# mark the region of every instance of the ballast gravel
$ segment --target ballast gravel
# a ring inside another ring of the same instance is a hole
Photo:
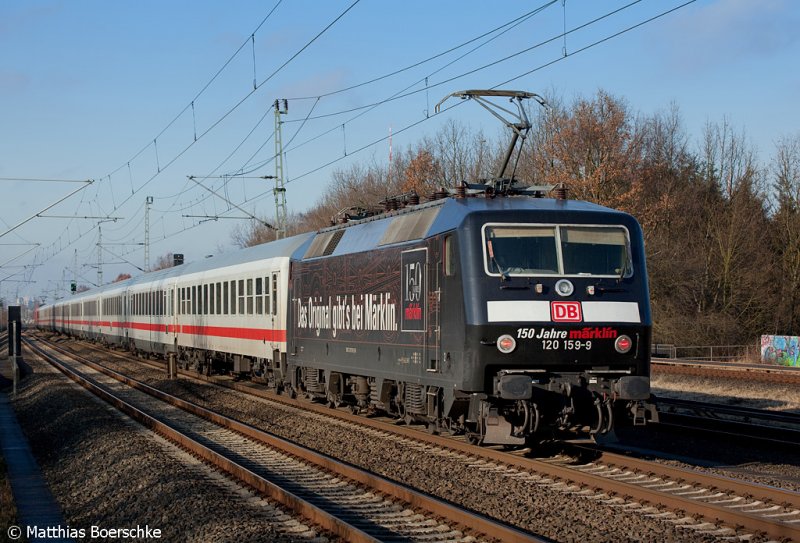
[[[140,541],[197,542],[326,541],[266,501],[253,495],[191,456],[135,423],[127,421],[113,409],[38,360],[26,358],[35,371],[34,375],[25,379],[13,404],[18,418],[45,477],[62,508],[67,525],[63,529],[82,530],[86,537],[78,537],[75,541]],[[137,530],[142,537],[122,538],[110,531],[116,529]],[[159,529],[160,537],[147,539]],[[95,534],[106,537],[91,538],[94,529]]]
[[[707,526],[700,530],[691,527],[699,524],[692,519],[655,519],[660,510],[634,511],[645,507],[625,500],[591,493],[587,496],[578,496],[582,489],[568,489],[562,484],[489,466],[465,455],[439,452],[403,438],[388,439],[378,432],[335,421],[312,413],[299,413],[295,410],[213,385],[184,379],[167,380],[163,372],[132,362],[120,362],[109,355],[103,363],[163,390],[285,438],[311,447],[337,458],[509,523],[531,532],[557,541],[572,542],[636,541],[671,542],[721,541],[732,534],[718,532],[717,527]],[[755,543],[761,541],[756,537],[749,540]]]
[[[613,541],[694,542],[730,540],[731,533],[720,532],[713,526],[698,529],[694,519],[654,518],[659,512],[625,500],[567,488],[558,483],[489,466],[465,455],[439,452],[404,438],[387,439],[382,433],[295,410],[206,383],[184,379],[168,380],[162,372],[134,362],[122,362],[109,355],[104,363],[153,386],[295,442],[307,445],[327,454],[556,541],[595,542]],[[87,395],[62,382],[63,378],[39,373],[27,385],[16,405],[35,450],[40,455],[46,474],[71,522],[84,524],[105,517],[120,522],[155,523],[170,534],[166,541],[273,541],[279,535],[265,530],[262,510],[245,505],[233,492],[220,490],[219,484],[169,459],[150,439],[132,431],[129,424],[112,424],[104,404],[76,397]],[[789,486],[800,479],[797,465],[792,473],[765,457],[761,467],[748,466],[738,474],[749,480],[776,481],[775,473],[781,473]],[[720,449],[717,443],[691,443],[692,456]],[[755,536],[748,540],[754,543],[762,540]]]

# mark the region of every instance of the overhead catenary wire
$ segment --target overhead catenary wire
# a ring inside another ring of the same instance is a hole
[[[657,15],[626,28],[569,53],[566,57],[562,56],[551,61],[542,64],[532,70],[493,86],[490,88],[497,88],[531,73],[602,44],[609,40],[624,34],[691,4],[697,0],[691,0],[678,6],[662,12]],[[341,156],[303,173],[291,179],[287,183],[295,182],[375,145],[387,140],[389,136],[383,136],[347,153],[348,157]],[[567,35],[574,32],[642,1],[637,0],[593,20],[578,26],[566,32]],[[407,125],[398,130],[392,131],[395,135],[415,127],[430,119],[424,118]],[[253,202],[271,195],[271,191],[267,191],[249,200],[241,203],[243,205]],[[165,234],[164,239],[184,232],[197,226],[196,225],[169,234]],[[444,113],[464,103],[460,102],[443,110],[439,114]],[[560,39],[563,33],[546,41],[548,42]],[[333,130],[341,129],[341,125],[336,125]]]
[[[131,194],[113,208],[118,209],[127,203],[137,193],[147,186],[160,174],[172,165],[181,157],[196,143],[215,128],[232,113],[236,110],[260,88],[287,66],[330,29],[335,24],[361,1],[355,0],[320,31],[285,61],[267,77],[255,86],[257,87],[249,92],[222,115],[194,140],[162,166],[157,158],[157,171],[145,181],[136,188],[133,182],[133,176],[130,163],[135,160],[175,123],[190,107],[191,102],[158,133],[153,140],[142,148],[122,165],[106,175],[112,175],[127,166],[131,183]],[[250,35],[245,41],[195,97],[193,101],[197,99],[213,82],[225,68],[250,40]],[[279,1],[262,21],[251,35],[255,33],[267,20],[281,2]]]
[[[576,55],[656,20],[696,2],[696,0],[689,0],[684,3],[664,11],[643,21],[629,26],[621,30],[578,49],[565,56],[560,56],[535,68],[524,73],[490,87],[495,89]],[[499,63],[559,39],[564,35],[571,34],[587,27],[633,6],[641,2],[643,0],[637,0],[573,28],[565,32],[518,52],[470,71],[434,84],[430,87],[440,86]],[[350,151],[347,155],[338,157],[295,177],[290,181],[296,181],[326,168],[364,150],[387,140],[390,136],[383,136],[354,150]],[[414,91],[407,94],[357,108],[352,108],[344,112],[351,112],[415,94],[422,91]],[[395,135],[403,132],[421,124],[430,119],[427,117],[413,122],[394,132]],[[329,133],[341,127],[340,124],[327,131]],[[450,106],[449,110],[457,106]]]
[[[644,21],[626,29],[604,38],[575,51],[571,52],[568,56],[572,56],[576,54],[606,41],[633,29],[643,25],[650,21],[676,10],[693,2],[687,2],[660,15]],[[510,82],[517,80],[545,67],[555,63],[555,61],[543,64],[532,70],[529,70],[513,78],[497,84],[494,88],[501,86]],[[386,137],[382,137],[372,141],[361,147],[354,149],[348,149],[348,156],[352,156],[357,153],[363,150],[386,140]],[[340,158],[329,162],[319,167],[306,172],[291,180],[292,182],[302,178],[333,164],[342,159]],[[416,121],[403,128],[394,131],[395,135],[415,126],[419,125],[423,121]],[[452,81],[454,79],[449,79],[445,82],[433,83],[429,86],[423,89],[415,91],[416,92],[428,91],[429,89]],[[304,124],[320,117],[316,116],[312,117],[313,108],[306,117],[301,127],[301,128],[306,125]],[[568,33],[577,31],[575,29],[571,29],[570,31],[561,33],[557,38],[564,38]],[[132,183],[131,187],[132,193],[140,191],[144,185],[143,185],[136,189]],[[249,199],[245,199],[245,202],[251,202],[258,199],[259,195]],[[385,102],[377,102],[363,107],[368,107],[374,105],[379,105]],[[165,164],[161,171],[165,170],[172,162]],[[301,132],[299,128],[293,137],[292,140]],[[465,74],[461,74],[459,77],[470,74],[475,72],[471,71]],[[208,200],[212,196],[206,196],[203,201]],[[250,35],[247,41],[252,41],[252,34]],[[115,209],[123,205],[124,205],[124,202],[119,204],[119,206],[115,206]],[[298,145],[288,150],[293,150],[300,146]],[[180,195],[186,192],[185,191],[181,191]],[[134,179],[131,173],[131,181]],[[337,124],[336,129],[340,128]],[[244,205],[244,203],[240,203],[240,205]],[[147,181],[150,182],[152,178]],[[501,59],[499,62],[505,59]],[[191,205],[197,205],[196,203]],[[494,64],[490,64],[489,66]]]

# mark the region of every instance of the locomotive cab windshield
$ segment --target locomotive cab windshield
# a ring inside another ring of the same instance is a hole
[[[610,278],[630,277],[633,272],[630,253],[630,243],[627,229],[621,226],[547,225],[511,224],[487,224],[483,226],[485,272],[490,276],[589,276]]]

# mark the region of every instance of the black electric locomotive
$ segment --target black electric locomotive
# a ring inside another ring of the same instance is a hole
[[[450,197],[321,231],[307,247],[293,256],[287,341],[288,385],[331,403],[385,410],[403,417],[466,433],[477,442],[515,445],[568,428],[605,434],[618,418],[643,423],[648,412],[651,319],[642,235],[637,221],[628,214],[584,202],[486,193],[470,196],[463,191],[460,197]]]

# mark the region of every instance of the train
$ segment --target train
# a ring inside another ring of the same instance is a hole
[[[108,344],[148,356],[175,358],[181,367],[204,373],[228,373],[247,377],[283,393],[302,396],[362,413],[385,413],[410,423],[425,423],[433,430],[465,434],[472,443],[518,446],[548,439],[565,432],[600,436],[621,425],[643,425],[655,416],[650,401],[650,343],[652,326],[643,236],[639,223],[627,213],[563,196],[545,197],[541,190],[512,185],[464,185],[421,203],[415,194],[390,201],[386,212],[350,216],[329,227],[149,273],[83,292],[38,308],[35,318],[36,327]]]

